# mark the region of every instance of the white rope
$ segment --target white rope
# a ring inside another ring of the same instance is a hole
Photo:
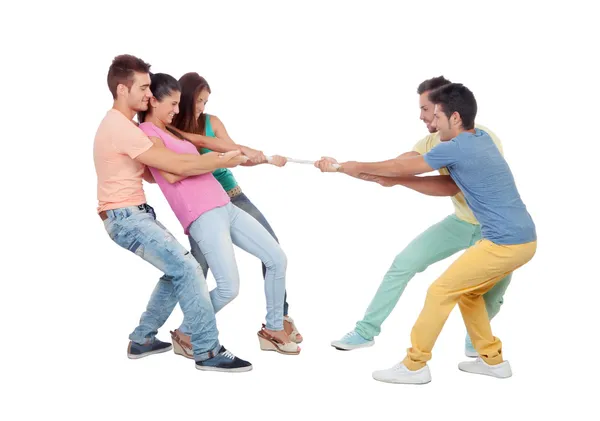
[[[287,157],[287,162],[291,162],[295,163],[313,165],[316,161],[297,159]],[[266,156],[268,163],[272,162],[272,156]],[[338,164],[332,164],[333,168],[338,168],[341,166]]]

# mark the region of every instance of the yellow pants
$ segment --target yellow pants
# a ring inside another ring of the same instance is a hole
[[[431,358],[431,351],[446,321],[455,305],[458,304],[469,335],[475,348],[485,362],[493,366],[502,362],[502,345],[500,340],[493,336],[483,296],[501,279],[532,259],[536,251],[538,241],[517,245],[499,245],[486,240],[480,240],[455,261],[429,288],[423,309],[411,332],[411,346],[403,362],[408,369],[415,370],[422,369]]]

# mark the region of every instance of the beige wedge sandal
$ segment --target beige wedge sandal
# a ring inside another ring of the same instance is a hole
[[[179,335],[178,329],[174,331],[176,332],[170,331],[172,340],[173,348],[175,354],[181,355],[186,358],[194,359],[193,352],[191,345],[184,342]]]
[[[300,333],[298,331],[293,319],[292,318],[288,316],[284,316],[284,322],[288,322],[291,325],[292,331],[289,335],[289,339],[293,342],[298,344],[302,343],[303,339]],[[297,336],[300,335],[301,337],[298,341]]]
[[[262,329],[257,333],[259,340],[261,350],[266,351],[275,351],[282,354],[289,355],[297,355],[300,353],[300,349],[298,345],[294,342],[284,343],[279,339],[274,337],[267,332],[265,326],[263,325]]]

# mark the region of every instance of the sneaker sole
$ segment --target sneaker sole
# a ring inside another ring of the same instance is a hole
[[[501,375],[501,376],[493,374],[492,372],[486,371],[478,371],[472,370],[474,371],[467,370],[460,367],[459,366],[459,370],[466,373],[473,374],[482,375],[486,376],[500,379],[504,379],[512,377],[512,370],[510,373]]]
[[[422,382],[410,382],[396,381],[386,380],[374,379],[377,381],[385,383],[393,384],[397,384],[416,385],[423,385],[427,384],[431,382],[431,380],[429,380]]]
[[[465,350],[465,356],[469,358],[475,358],[479,356],[479,354],[475,351],[471,351]]]
[[[144,353],[136,355],[137,354],[127,354],[128,359],[138,359],[146,357],[152,355],[166,352],[170,351],[173,348],[171,344],[171,346],[158,350],[151,351]]]
[[[424,381],[416,379],[415,379],[414,383],[413,381],[403,381],[397,380],[379,379],[373,376],[373,379],[380,382],[395,384],[399,384],[418,385],[422,385],[427,384],[431,382],[431,378],[428,379]]]
[[[231,368],[230,369],[224,368],[215,367],[207,366],[200,366],[196,365],[196,369],[203,371],[225,372],[230,372],[234,373],[245,372],[251,371],[253,368],[251,365],[247,367]]]
[[[367,343],[358,345],[344,345],[338,342],[336,343],[331,343],[331,346],[338,350],[344,351],[348,351],[357,349],[370,347],[374,345],[374,341],[372,341]]]

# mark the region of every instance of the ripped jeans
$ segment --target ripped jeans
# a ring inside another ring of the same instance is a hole
[[[142,314],[139,326],[128,336],[132,341],[141,344],[154,340],[157,330],[165,323],[178,301],[192,332],[191,339],[195,361],[203,361],[215,355],[220,348],[215,316],[207,286],[200,267],[194,258],[156,218],[154,210],[146,204],[105,211],[108,217],[104,222],[105,229],[114,242],[150,263],[164,273],[155,288],[147,305],[146,311]]]

